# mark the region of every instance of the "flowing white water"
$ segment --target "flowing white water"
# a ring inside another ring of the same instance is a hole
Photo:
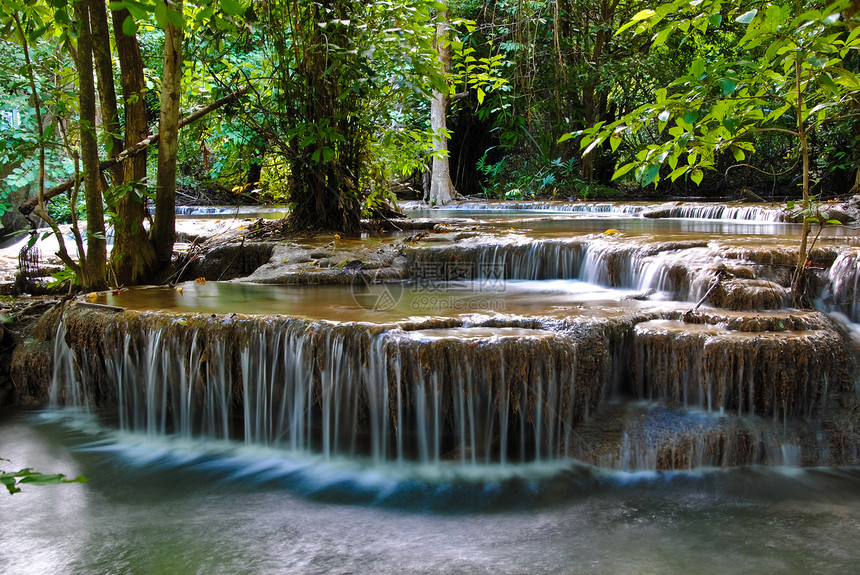
[[[603,287],[641,292],[658,291],[664,298],[679,301],[698,301],[714,279],[714,271],[723,261],[720,245],[701,243],[620,241],[608,236],[591,236],[569,240],[508,241],[489,243],[461,243],[457,245],[417,250],[412,254],[414,274],[423,280],[446,280],[445,273],[456,267],[465,269],[480,279],[515,279],[536,280],[575,279]],[[735,260],[736,265],[745,263]]]
[[[592,373],[581,383],[576,369],[577,340],[561,333],[511,328],[461,328],[457,331],[428,329],[410,333],[398,329],[383,331],[283,319],[237,321],[222,332],[218,321],[198,327],[145,321],[134,325],[117,322],[103,335],[108,353],[102,365],[85,350],[67,348],[64,337],[58,337],[54,386],[50,394],[56,403],[87,407],[98,403],[94,388],[117,404],[120,429],[155,437],[175,436],[183,440],[240,438],[248,445],[269,446],[322,455],[325,460],[337,457],[367,457],[374,463],[414,461],[431,465],[447,460],[471,466],[554,459],[569,450],[570,429],[593,406],[598,394],[586,392],[602,380],[603,373]]]

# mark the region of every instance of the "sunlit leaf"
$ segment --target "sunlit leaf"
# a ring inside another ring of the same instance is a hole
[[[704,175],[702,169],[694,169],[690,176],[691,180],[697,185],[700,185],[703,180]]]
[[[614,180],[621,177],[629,172],[634,169],[638,164],[634,162],[630,162],[622,166],[615,171],[611,179]]]
[[[631,21],[636,22],[648,19],[657,14],[655,11],[650,9],[645,9],[635,14],[631,19]]]
[[[753,9],[744,13],[737,17],[735,21],[741,24],[748,24],[753,21],[758,12],[758,9]]]

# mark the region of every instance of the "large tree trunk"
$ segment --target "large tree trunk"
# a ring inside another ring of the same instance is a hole
[[[593,70],[590,78],[583,87],[584,125],[587,128],[593,127],[605,112],[605,102],[597,92],[597,87],[600,80],[600,67],[606,45],[610,38],[611,30],[610,25],[617,3],[606,0],[602,0],[600,5],[599,26],[596,32],[591,58],[589,63]],[[596,150],[592,150],[581,156],[581,178],[587,182],[592,182],[595,176],[594,171],[594,158]]]
[[[101,104],[102,131],[109,136],[107,140],[108,155],[113,158],[123,150],[123,143],[120,135],[120,124],[118,114],[114,74],[111,51],[110,32],[107,17],[107,12],[104,0],[91,0],[91,28],[93,39],[93,52],[100,104]],[[112,186],[118,186],[123,182],[121,166],[117,165],[111,169]]]
[[[337,14],[339,18],[348,19],[353,16],[353,8],[349,2],[324,0],[303,12],[293,26],[301,41],[291,45],[296,52],[294,69],[281,68],[280,73],[289,72],[280,79],[284,92],[296,94],[293,100],[285,103],[291,117],[302,118],[318,127],[330,122],[332,132],[342,137],[342,141],[327,140],[318,132],[316,142],[304,146],[294,138],[289,147],[293,151],[290,163],[290,201],[294,206],[286,224],[294,230],[312,229],[334,231],[353,236],[360,234],[360,198],[358,178],[363,168],[364,149],[363,138],[353,117],[357,114],[354,97],[347,94],[337,74],[331,73],[331,67],[355,65],[341,52],[330,50],[329,44],[349,45],[349,39],[339,27],[327,28],[324,34],[317,22],[331,14]]]
[[[143,199],[139,194],[129,191],[115,200],[113,207],[117,216],[115,223],[115,241],[111,256],[111,267],[117,285],[135,285],[151,281],[155,258],[155,250],[143,226],[145,207]],[[145,102],[142,95],[145,88],[142,58],[136,36],[125,35],[122,28],[123,22],[131,15],[124,9],[111,12],[119,63],[124,105],[125,129],[125,149],[145,139],[148,133]],[[123,184],[127,186],[133,183],[143,185],[146,177],[146,148],[142,152],[132,155],[118,164],[114,185]]]
[[[87,254],[80,254],[81,270],[80,278],[83,289],[90,291],[106,289],[106,247],[104,217],[100,184],[100,174],[98,148],[95,131],[96,105],[96,97],[93,79],[93,54],[89,4],[82,1],[75,3],[75,11],[78,27],[77,65],[79,84],[79,101],[81,126],[80,135],[84,185],[87,211]]]
[[[450,91],[441,92],[434,90],[431,102],[431,128],[433,132],[433,157],[429,197],[425,197],[425,201],[433,205],[444,205],[449,204],[459,197],[451,179],[448,147],[447,142],[447,114],[450,103]],[[437,16],[436,35],[436,44],[440,65],[444,73],[448,74],[451,68],[450,35],[447,10],[441,10]]]
[[[181,90],[183,30],[169,22],[165,34],[165,44],[159,128],[160,139],[158,155],[158,166],[154,225],[152,236],[159,265],[166,268],[171,262],[175,237],[175,197],[180,101]],[[182,0],[165,0],[169,11],[173,11],[182,14],[183,7]]]

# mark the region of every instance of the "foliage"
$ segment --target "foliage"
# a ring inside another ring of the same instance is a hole
[[[721,155],[731,154],[736,162],[744,162],[756,152],[755,138],[766,132],[782,133],[795,137],[794,158],[801,157],[801,146],[808,133],[844,117],[853,98],[860,92],[860,82],[843,62],[850,52],[860,47],[860,27],[851,30],[839,11],[849,6],[846,1],[823,6],[809,6],[797,15],[794,4],[760,3],[760,8],[732,6],[718,0],[697,2],[678,0],[636,14],[624,28],[633,28],[637,34],[653,34],[653,48],[660,49],[674,34],[703,35],[723,25],[738,28],[738,54],[710,53],[695,58],[685,73],[657,92],[655,101],[640,106],[615,122],[601,124],[578,133],[586,150],[608,141],[614,151],[626,140],[633,148],[633,157],[614,172],[613,180],[631,172],[644,185],[658,182],[663,176],[673,181],[686,176],[696,183],[702,182],[704,169],[714,169]],[[655,141],[636,140],[637,135],[650,131],[658,135]]]
[[[66,479],[64,474],[45,474],[27,468],[12,472],[8,472],[0,469],[0,484],[4,485],[11,496],[12,495],[21,491],[20,485],[27,484],[39,486],[66,483],[83,483],[87,481],[85,477],[81,476],[73,479]],[[7,459],[0,458],[0,461],[10,462]]]

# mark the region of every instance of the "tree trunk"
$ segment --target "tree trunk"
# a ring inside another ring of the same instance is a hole
[[[119,135],[120,131],[112,56],[110,50],[111,43],[106,8],[104,0],[90,0],[91,16],[91,27],[93,39],[93,52],[99,97],[101,107],[102,131],[108,135],[107,145],[109,157],[115,157],[123,150],[123,142]],[[123,174],[122,167],[118,165],[111,168],[111,177],[113,186],[117,186],[123,183]]]
[[[80,254],[81,270],[80,278],[83,289],[89,291],[106,289],[106,245],[103,206],[99,180],[100,176],[98,146],[95,133],[96,97],[93,79],[93,54],[89,4],[84,2],[76,2],[75,8],[78,30],[77,66],[79,83],[80,128],[80,136],[87,215],[87,254]]]
[[[610,31],[607,27],[611,19],[616,5],[609,3],[609,0],[601,0],[600,14],[591,57],[589,64],[593,69],[589,75],[590,79],[585,85],[583,89],[584,117],[584,126],[589,129],[599,120],[597,86],[600,79],[600,68],[605,46],[609,38]],[[581,156],[581,178],[585,181],[591,183],[594,179],[594,161],[595,149]]]
[[[332,132],[341,136],[340,141],[330,140],[317,131],[315,142],[303,145],[294,138],[288,147],[294,151],[290,160],[290,202],[294,206],[286,225],[295,230],[327,230],[353,236],[360,234],[360,198],[358,177],[363,168],[363,137],[355,120],[357,99],[347,95],[338,75],[330,72],[333,67],[353,65],[343,52],[332,51],[328,44],[349,45],[350,40],[337,28],[323,30],[317,25],[321,18],[333,13],[344,19],[350,19],[353,8],[349,2],[323,0],[302,13],[293,26],[300,40],[291,44],[296,53],[294,70],[280,69],[286,73],[280,80],[285,95],[292,91],[294,97],[283,105],[290,115],[319,127],[329,122]],[[300,78],[298,85],[293,78]]]
[[[156,189],[155,215],[152,235],[158,264],[166,268],[171,262],[175,237],[175,197],[179,120],[179,110],[181,90],[183,30],[170,22],[165,31],[165,44],[159,128],[160,140],[158,154],[158,168]],[[174,11],[181,15],[183,10],[182,0],[165,0],[169,11]]]
[[[112,207],[117,215],[115,223],[115,241],[111,256],[111,267],[116,285],[135,285],[151,281],[155,259],[154,248],[143,226],[145,215],[144,199],[137,193],[128,190],[124,195],[118,197]],[[122,28],[123,22],[131,15],[124,9],[111,12],[119,63],[124,105],[125,129],[125,149],[145,139],[148,133],[145,101],[143,95],[145,84],[142,59],[136,36],[125,35]],[[119,184],[128,185],[143,185],[146,177],[146,166],[147,154],[145,149],[128,157],[119,164],[121,173]]]
[[[450,167],[447,140],[447,114],[450,102],[450,95],[448,90],[441,92],[434,90],[431,102],[431,128],[433,132],[433,153],[431,183],[429,197],[424,199],[433,205],[447,205],[460,197],[454,186],[450,174]],[[441,10],[437,16],[436,33],[436,44],[440,65],[444,75],[450,73],[451,65],[451,59],[447,10]]]
[[[807,214],[810,207],[810,159],[807,135],[803,117],[804,103],[801,79],[802,64],[798,57],[795,68],[795,76],[797,96],[796,112],[797,116],[797,133],[801,148],[803,176],[802,183],[802,208]],[[804,219],[796,267],[792,280],[792,296],[794,305],[803,308],[810,307],[811,303],[808,292],[808,239],[810,232],[810,223],[805,217]]]

